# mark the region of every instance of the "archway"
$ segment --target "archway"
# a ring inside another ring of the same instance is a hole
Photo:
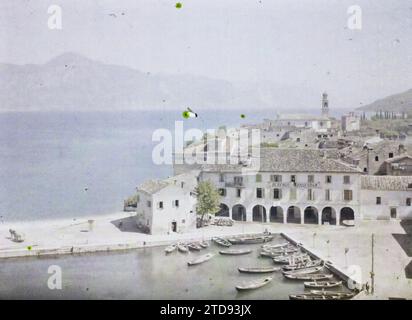
[[[272,206],[270,209],[270,222],[278,222],[283,223],[283,211],[282,207],[278,206]]]
[[[261,205],[257,205],[253,207],[253,211],[252,220],[258,222],[266,222],[266,208]]]
[[[290,206],[287,211],[287,223],[301,223],[301,215],[300,208],[296,206]]]
[[[348,220],[351,221],[353,224],[355,217],[354,211],[352,208],[348,207],[345,207],[341,209],[340,214],[340,224],[342,224],[342,222],[346,220],[347,222]]]
[[[220,210],[214,215],[217,217],[229,217],[230,215],[229,207],[225,204],[221,203],[220,206]]]
[[[246,221],[246,210],[244,206],[239,204],[238,204],[234,206],[233,205],[232,212],[232,219],[238,221]]]
[[[318,211],[315,207],[311,206],[308,207],[304,209],[304,223],[309,224],[318,224]]]
[[[323,224],[328,223],[331,225],[336,225],[337,221],[336,220],[336,212],[334,208],[330,207],[326,207],[322,210],[322,214],[321,223]]]

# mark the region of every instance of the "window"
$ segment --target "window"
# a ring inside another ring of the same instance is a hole
[[[367,172],[367,168],[365,168],[367,167],[363,168],[363,172],[367,173],[365,172]]]
[[[221,196],[226,196],[226,189],[224,188],[219,188],[218,191]]]
[[[270,178],[272,182],[282,182],[282,176],[280,175],[271,175]]]
[[[352,201],[353,197],[352,190],[344,190],[344,201]]]
[[[411,206],[412,202],[412,199],[410,198],[406,198],[406,206]]]
[[[243,183],[243,177],[239,176],[235,176],[234,179],[234,184],[237,185],[242,185]]]
[[[236,194],[239,199],[241,196],[241,189],[239,188],[236,189]]]
[[[185,223],[185,219],[183,219],[181,221],[183,225]]]
[[[159,201],[161,202],[158,202],[158,209],[163,209],[163,201]]]
[[[379,157],[377,156],[375,156],[375,161],[379,161]]]
[[[376,197],[376,204],[379,205],[381,204],[381,197]]]
[[[291,175],[290,180],[292,183],[296,183],[296,176],[295,175]]]
[[[297,190],[295,188],[291,188],[293,189],[290,189],[290,200],[296,200],[297,196]]]
[[[395,208],[390,208],[390,215],[392,219],[396,219],[397,217],[397,209]]]
[[[308,189],[307,200],[311,201],[314,200],[314,193],[312,189]]]
[[[391,151],[389,154],[389,158],[393,158],[394,156],[394,155]]]
[[[256,182],[262,182],[262,175],[261,174],[257,174],[256,177]]]
[[[300,137],[296,138],[296,142],[300,142],[300,138],[298,138]]]
[[[408,183],[408,189],[412,189],[412,183]]]
[[[274,189],[273,192],[273,198],[276,199],[281,199],[281,189]]]
[[[343,183],[346,184],[350,184],[350,176],[345,175],[343,178]]]
[[[224,176],[225,175],[221,174],[219,176],[219,182],[224,182],[225,180],[224,181]]]
[[[184,182],[181,182],[181,188],[184,188]]]
[[[325,201],[330,201],[331,199],[331,194],[329,189],[326,189],[325,192]]]
[[[175,200],[172,202],[172,206],[175,207],[179,207],[179,200]]]
[[[314,183],[314,175],[308,175],[308,183]]]
[[[150,209],[151,205],[151,201],[147,201],[147,207],[149,207]]]
[[[326,183],[332,183],[332,176],[331,175],[327,175],[326,178]]]
[[[257,188],[256,191],[256,197],[259,198],[263,198],[264,196],[264,192],[263,190],[265,189],[261,188]]]

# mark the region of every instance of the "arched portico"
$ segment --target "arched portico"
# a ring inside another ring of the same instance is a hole
[[[319,219],[318,218],[318,209],[312,206],[309,206],[305,208],[304,213],[304,223],[307,224],[318,224]]]
[[[350,221],[353,223],[355,219],[355,214],[353,209],[349,207],[345,207],[340,210],[340,223],[341,225],[343,221]]]
[[[283,214],[284,216],[282,207],[278,206],[272,206],[270,209],[270,222],[274,222],[283,223],[284,221],[283,216]]]
[[[238,221],[246,221],[246,210],[244,206],[240,204],[236,204],[238,205],[234,205],[232,209],[232,219]]]
[[[290,206],[287,211],[287,223],[301,223],[301,211],[299,207],[295,206]]]
[[[336,210],[332,207],[325,207],[324,209],[323,207],[322,213],[321,224],[329,223],[331,225],[336,225],[337,223],[336,214]]]
[[[220,210],[214,215],[217,217],[228,217],[230,216],[230,212],[229,208],[226,204],[222,203],[220,205]]]
[[[266,222],[266,210],[264,206],[260,205],[255,205],[253,208],[252,220],[256,222]]]

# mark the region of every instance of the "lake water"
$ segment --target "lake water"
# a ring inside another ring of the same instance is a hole
[[[261,288],[244,292],[238,292],[234,287],[242,282],[266,277],[271,274],[240,274],[236,268],[241,267],[275,266],[270,258],[259,257],[259,245],[237,245],[231,248],[250,248],[254,251],[250,254],[239,256],[223,256],[217,252],[223,248],[213,244],[210,248],[197,252],[186,254],[175,252],[165,256],[164,247],[148,248],[119,253],[100,253],[75,256],[61,256],[53,258],[34,258],[14,259],[2,261],[0,272],[0,298],[45,299],[202,299],[288,299],[288,294],[304,292],[303,282],[285,279],[280,272],[273,273],[274,278],[272,282]],[[59,265],[62,270],[62,290],[50,290],[46,284],[50,275],[47,271],[50,265]],[[213,252],[218,254],[213,258],[202,264],[190,267],[186,265],[188,261],[207,252]],[[277,235],[272,243],[279,243],[284,242],[281,237]]]

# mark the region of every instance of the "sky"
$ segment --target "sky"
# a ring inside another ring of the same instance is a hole
[[[239,82],[271,83],[306,88],[320,92],[327,90],[336,108],[355,107],[372,102],[377,99],[412,88],[412,2],[403,0],[336,0],[180,0],[182,8],[176,9],[176,1],[166,0],[118,0],[114,1],[50,0],[2,0],[0,6],[0,62],[20,64],[41,64],[60,54],[70,51],[107,63],[129,66],[139,70],[154,73],[199,75]],[[47,8],[54,3],[62,8],[62,30],[50,30],[47,23],[49,16]],[[358,5],[362,11],[362,29],[348,29],[348,7]]]

